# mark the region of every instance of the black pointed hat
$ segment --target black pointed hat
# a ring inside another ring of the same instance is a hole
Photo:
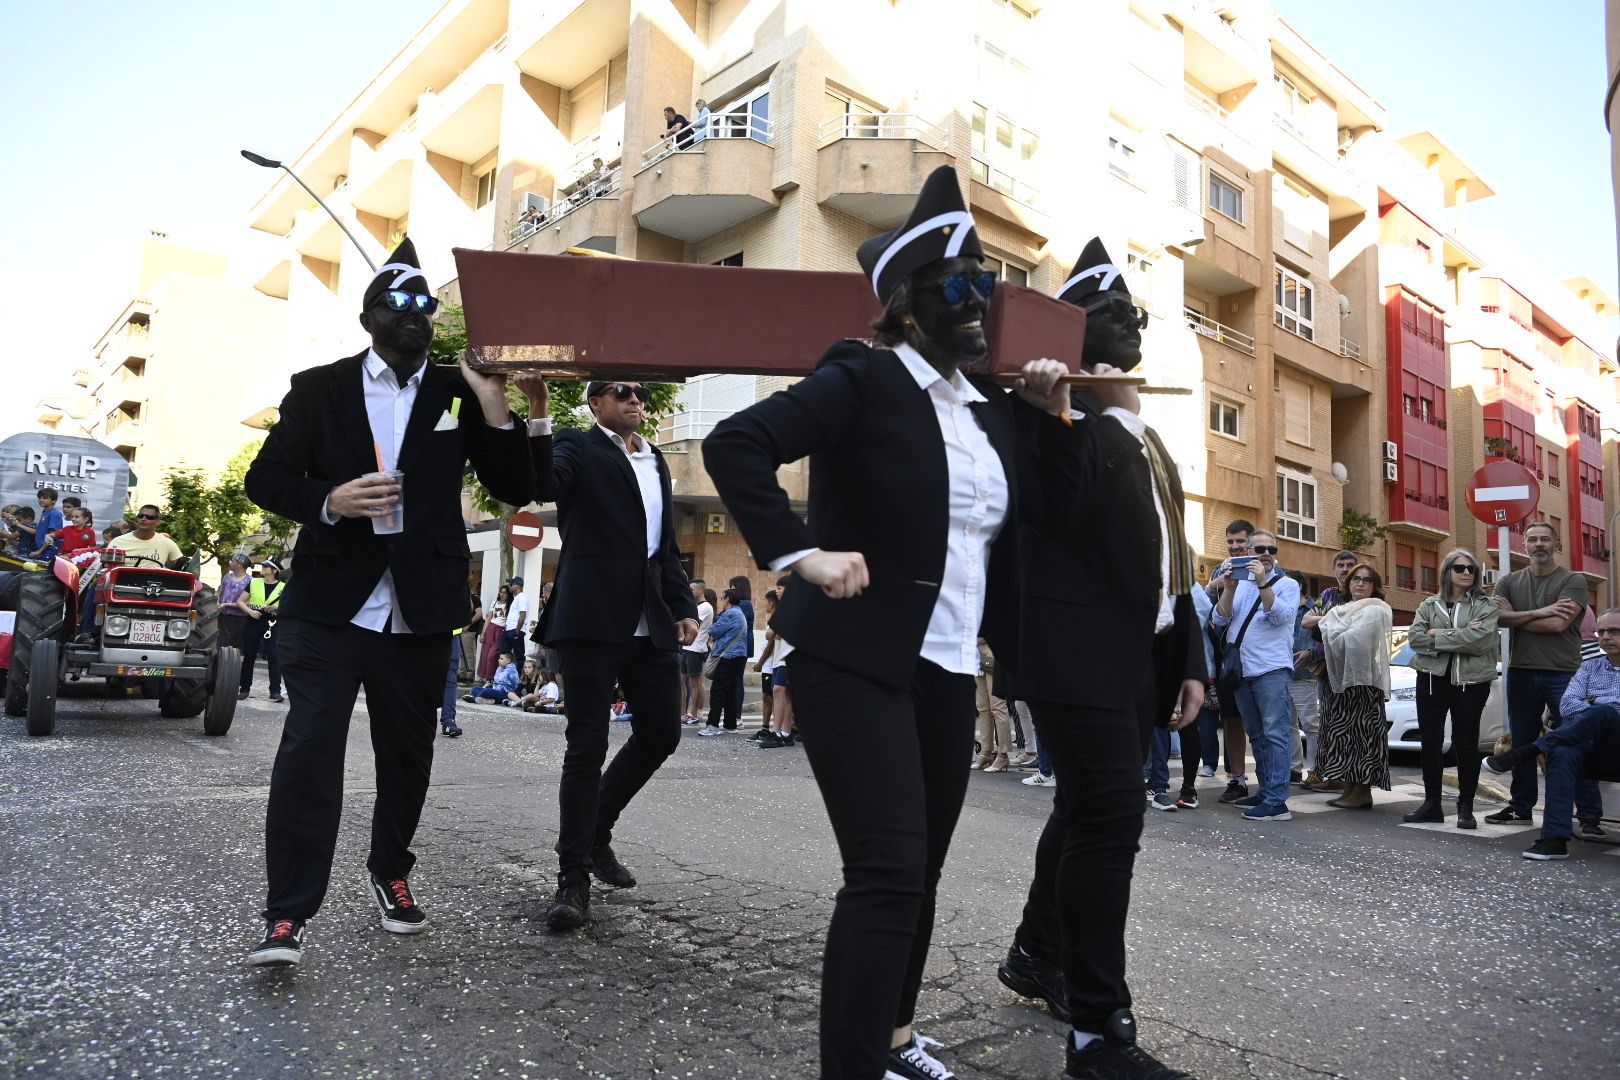
[[[364,292],[362,311],[368,311],[384,293],[392,289],[403,288],[418,292],[429,292],[429,287],[417,257],[413,242],[406,236],[378,270]]]
[[[1132,295],[1124,280],[1121,268],[1114,264],[1099,238],[1094,237],[1087,243],[1070,275],[1057,292],[1057,298],[1084,308],[1101,293],[1113,293],[1130,302]]]
[[[898,284],[918,269],[940,259],[959,256],[982,257],[983,253],[972,217],[963,200],[954,168],[946,164],[936,169],[926,180],[909,217],[900,225],[863,243],[856,252],[859,263],[870,280],[879,299],[886,304]]]

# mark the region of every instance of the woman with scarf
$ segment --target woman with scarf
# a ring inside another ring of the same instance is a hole
[[[1443,744],[1448,713],[1458,769],[1457,828],[1476,829],[1472,807],[1480,771],[1479,737],[1481,716],[1496,674],[1500,651],[1498,608],[1483,592],[1481,563],[1469,550],[1458,548],[1447,554],[1440,565],[1440,592],[1420,603],[1407,639],[1415,655],[1411,665],[1417,672],[1417,709],[1421,742],[1421,759],[1425,798],[1418,809],[1404,818],[1408,822],[1444,822],[1441,798]]]
[[[1348,599],[1320,615],[1312,612],[1305,617],[1320,629],[1324,641],[1329,690],[1323,706],[1317,768],[1326,779],[1343,781],[1344,794],[1328,803],[1339,808],[1366,809],[1373,805],[1372,787],[1390,788],[1385,707],[1390,690],[1389,664],[1392,612],[1383,598],[1381,577],[1371,565],[1362,562],[1352,569],[1347,580]]]

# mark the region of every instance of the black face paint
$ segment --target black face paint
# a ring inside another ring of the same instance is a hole
[[[370,332],[374,343],[380,350],[404,356],[419,355],[427,350],[433,335],[431,319],[416,310],[395,311],[379,301],[369,311]]]
[[[919,271],[911,280],[911,312],[918,330],[934,353],[955,358],[974,358],[984,356],[988,349],[982,322],[989,299],[975,288],[967,289],[961,300],[953,305],[947,300],[943,286],[945,279],[957,275],[967,275],[970,280],[982,271],[979,258],[959,256],[940,260]]]
[[[1141,333],[1135,308],[1127,302],[1120,300],[1106,303],[1087,313],[1084,353],[1085,366],[1092,367],[1100,363],[1109,364],[1123,371],[1130,371],[1141,363]]]

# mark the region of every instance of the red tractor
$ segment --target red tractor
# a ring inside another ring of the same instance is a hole
[[[106,677],[112,687],[139,687],[145,697],[158,699],[160,714],[174,719],[202,716],[205,735],[225,735],[234,719],[241,660],[238,649],[220,646],[218,597],[214,589],[187,572],[167,569],[156,560],[110,548],[56,558],[47,570],[7,560],[6,565],[21,568],[0,578],[0,611],[15,611],[15,623],[11,634],[0,633],[0,661],[8,667],[3,708],[8,715],[25,718],[29,735],[49,735],[54,728],[57,694],[64,679],[87,675]],[[92,602],[98,615],[94,633],[80,626],[80,614]]]

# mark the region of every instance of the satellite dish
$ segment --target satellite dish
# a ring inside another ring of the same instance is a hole
[[[1342,485],[1348,484],[1350,477],[1349,472],[1345,465],[1335,461],[1331,466],[1331,472],[1335,480]]]

